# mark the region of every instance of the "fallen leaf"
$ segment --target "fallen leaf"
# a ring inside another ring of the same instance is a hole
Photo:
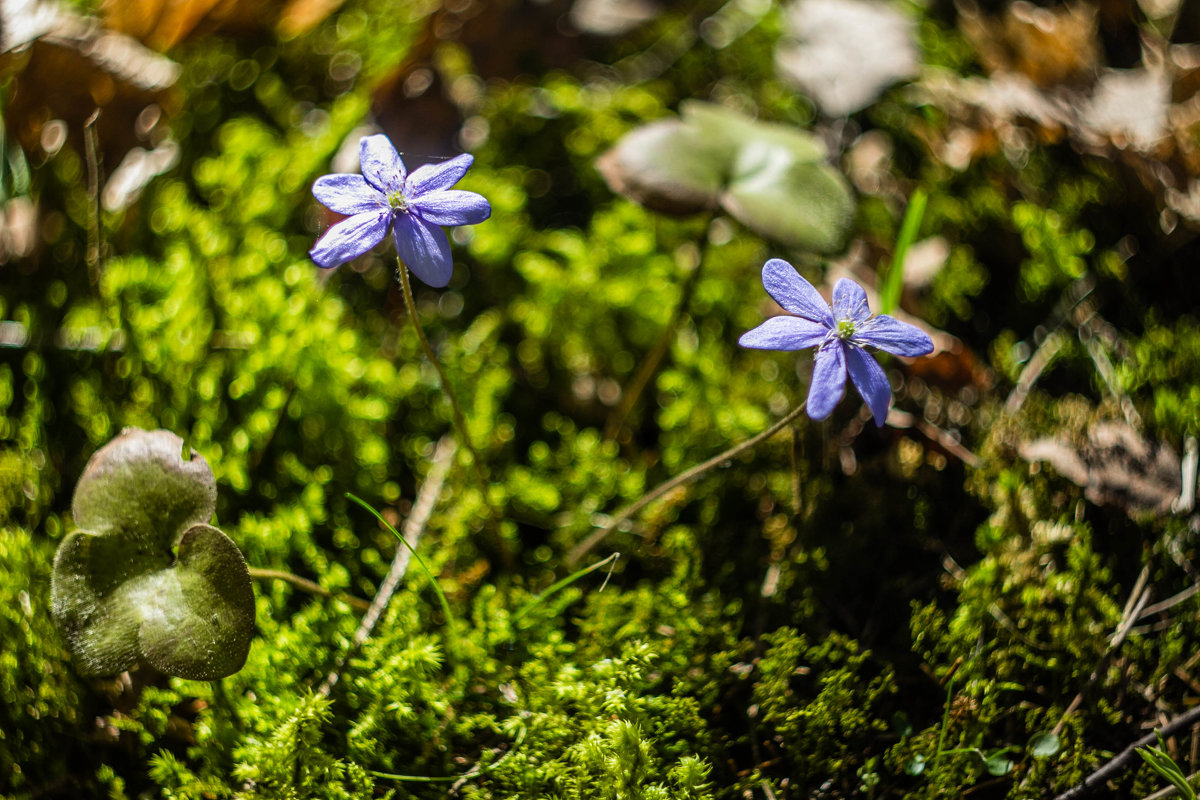
[[[1020,456],[1030,462],[1046,461],[1062,476],[1085,489],[1085,497],[1094,504],[1115,506],[1134,516],[1146,513],[1168,514],[1181,491],[1181,461],[1169,444],[1149,442],[1125,422],[1107,421],[1095,424],[1089,429],[1086,441],[1078,445],[1047,437],[1024,443],[1019,447]]]
[[[776,50],[776,67],[782,77],[794,84],[811,97],[824,112],[832,116],[844,116],[866,107],[891,85],[914,77],[919,73],[920,59],[916,46],[913,22],[895,7],[879,0],[798,0],[786,8],[787,33]]]
[[[310,30],[341,6],[344,0],[104,0],[101,10],[106,25],[113,30],[129,35],[159,51],[165,51],[189,39],[219,31],[253,32],[273,29],[281,37],[290,38]]]
[[[1100,65],[1100,52],[1097,9],[1091,4],[1072,3],[1056,8],[1037,6],[1025,0],[1012,2],[998,18],[984,15],[973,1],[961,0],[957,5],[961,29],[978,53],[981,61],[989,73],[1013,72],[1024,76],[1043,88],[1074,82],[1087,82]]]
[[[144,47],[132,38],[102,27],[97,20],[85,17],[58,3],[41,0],[8,0],[0,5],[0,28],[4,50],[0,51],[0,72],[13,75],[10,98],[4,110],[5,128],[15,136],[26,153],[53,153],[67,140],[82,154],[84,123],[98,107],[102,111],[95,125],[104,164],[117,164],[132,147],[151,143],[155,120],[175,104],[170,91],[181,71],[175,62]],[[10,23],[13,12],[23,21],[14,27]],[[55,133],[46,137],[47,128]]]

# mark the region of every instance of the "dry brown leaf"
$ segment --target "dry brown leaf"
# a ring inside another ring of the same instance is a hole
[[[1075,445],[1047,437],[1024,443],[1019,448],[1020,456],[1030,462],[1047,462],[1062,476],[1085,489],[1085,497],[1094,504],[1118,506],[1134,517],[1149,512],[1159,514],[1169,513],[1181,490],[1181,461],[1169,444],[1149,442],[1125,422],[1107,421],[1092,425],[1083,444]]]
[[[1097,9],[1093,6],[1075,3],[1054,9],[1036,6],[1026,0],[1018,0],[1010,5],[999,18],[987,17],[969,0],[958,3],[961,28],[978,52],[982,63],[990,73],[1013,72],[1023,75],[1042,88],[1068,83],[1088,81],[1100,65]]]
[[[912,20],[894,6],[880,0],[795,0],[786,9],[787,33],[776,51],[776,67],[783,78],[795,84],[831,116],[843,116],[865,108],[892,84],[915,77],[919,73],[920,63]]]
[[[105,0],[101,8],[105,24],[113,30],[129,35],[157,50],[164,51],[192,37],[219,31],[255,31],[273,27],[284,38],[300,35],[316,26],[340,6],[345,0]]]
[[[104,28],[95,20],[80,15],[58,3],[22,0],[4,5],[4,14],[12,13],[14,4],[38,24],[6,32],[0,57],[0,71],[14,75],[10,100],[4,112],[6,126],[28,153],[52,150],[45,145],[51,141],[55,152],[62,143],[61,128],[74,147],[82,153],[84,121],[98,108],[102,112],[96,124],[101,150],[106,164],[117,164],[134,145],[152,144],[153,130],[164,110],[174,106],[170,90],[179,76],[179,66],[172,61],[148,49],[129,37]]]

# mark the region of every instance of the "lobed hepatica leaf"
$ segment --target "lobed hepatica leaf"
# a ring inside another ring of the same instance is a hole
[[[728,152],[736,154],[743,146],[769,145],[787,152],[794,162],[815,162],[824,160],[828,152],[819,138],[808,132],[789,125],[760,121],[727,107],[703,101],[689,100],[680,104],[681,115],[686,122],[710,141],[717,142]]]
[[[144,661],[164,673],[195,680],[212,680],[235,673],[243,666],[254,630],[254,600],[246,562],[235,544],[220,530],[207,524],[215,507],[215,482],[206,461],[193,451],[189,460],[182,458],[183,441],[168,431],[149,432],[130,428],[93,455],[76,487],[72,508],[78,529],[63,539],[56,556],[52,580],[52,610],[85,674],[116,674]]]
[[[710,103],[691,101],[681,104],[682,119],[658,120],[634,130],[598,159],[596,166],[614,191],[654,210],[680,216],[720,207],[753,230],[782,244],[827,253],[841,249],[853,218],[854,200],[844,179],[823,161],[827,152],[817,137],[789,126],[760,122],[730,109]]]
[[[835,252],[841,248],[853,220],[854,202],[846,183],[838,173],[824,163],[793,161],[786,152],[769,144],[743,147],[735,166],[735,172],[721,198],[721,205],[729,214],[760,234],[783,244],[823,253]]]
[[[597,160],[597,167],[613,191],[655,211],[682,216],[717,207],[717,199],[734,156],[724,141],[705,138],[700,130],[677,119],[653,121],[629,133]]]

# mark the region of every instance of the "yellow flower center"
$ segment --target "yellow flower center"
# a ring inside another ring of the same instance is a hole
[[[408,212],[408,205],[405,197],[402,191],[398,191],[388,194],[387,199],[390,207],[400,212]]]

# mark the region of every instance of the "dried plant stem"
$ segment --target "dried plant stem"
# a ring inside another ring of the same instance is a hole
[[[1010,393],[1005,404],[1005,411],[1009,414],[1016,414],[1019,410],[1028,396],[1037,380],[1064,345],[1065,338],[1059,331],[1051,331],[1041,343],[1031,358],[1027,361],[1018,378],[1016,385]]]
[[[802,402],[779,421],[761,433],[741,443],[665,482],[614,514],[607,526],[586,538],[567,554],[566,563],[569,568],[573,566],[624,522],[637,514],[648,505],[674,489],[697,479],[714,468],[727,462],[772,436],[793,422],[806,408]]]
[[[1174,786],[1170,785],[1147,796],[1142,800],[1165,800],[1178,794],[1179,790]],[[1194,772],[1186,777],[1189,784],[1194,786],[1198,776],[1200,776],[1200,772]]]
[[[1200,721],[1200,706],[1197,706],[1167,722],[1162,726],[1132,743],[1078,784],[1067,791],[1057,796],[1054,800],[1073,800],[1091,793],[1126,769],[1129,765],[1138,761],[1137,748],[1156,744],[1159,736],[1166,738],[1178,731]]]
[[[334,593],[315,582],[285,571],[262,568],[250,567],[248,571],[251,578],[258,580],[280,580],[286,582],[307,593],[344,602],[359,611],[367,611],[371,605],[366,601],[350,595]]]
[[[1142,610],[1138,621],[1149,617],[1167,610],[1189,599],[1193,596],[1200,592],[1200,583],[1197,583],[1172,596],[1152,605],[1148,605]]]
[[[1088,298],[1095,287],[1095,278],[1086,273],[1064,290],[1052,313],[1042,327],[1047,332],[1035,351],[1020,373],[1016,385],[1006,400],[1005,412],[1013,416],[1018,412],[1038,379],[1065,343],[1065,335],[1059,330],[1067,320],[1075,314],[1076,308]]]
[[[85,153],[88,177],[88,215],[86,261],[89,272],[89,278],[93,287],[100,288],[101,272],[100,213],[101,207],[100,188],[102,164],[100,159],[96,124],[102,112],[97,107],[84,123]]]
[[[1111,656],[1121,647],[1133,626],[1143,615],[1152,593],[1148,584],[1150,569],[1147,565],[1141,572],[1125,605],[1121,619],[1115,632],[1110,638],[1110,642],[1084,687],[1075,697],[1064,712],[1062,716],[1050,733],[1056,735],[1060,734],[1067,720],[1082,704],[1086,694],[1100,678]]]
[[[444,484],[455,449],[454,439],[445,435],[437,444],[431,463],[431,468],[420,490],[404,527],[404,542],[398,547],[388,572],[368,607],[347,649],[341,656],[336,665],[319,687],[318,693],[327,698],[339,679],[339,673],[350,654],[363,644],[373,631],[374,627],[386,609],[396,589],[406,573],[414,551],[433,511]]]

